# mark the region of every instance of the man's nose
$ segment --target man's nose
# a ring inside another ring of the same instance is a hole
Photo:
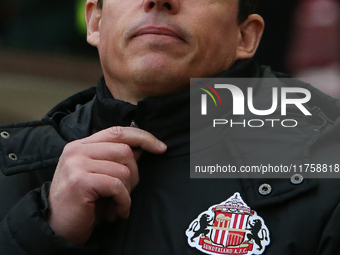
[[[167,11],[171,13],[172,14],[177,14],[180,8],[180,5],[179,0],[144,0],[144,8],[145,12],[149,12],[154,9],[158,10],[159,11]]]

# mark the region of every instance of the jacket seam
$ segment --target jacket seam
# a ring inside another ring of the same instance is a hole
[[[15,126],[10,126],[2,125],[0,128],[5,130],[8,129],[20,129],[30,127],[34,128],[36,127],[49,126],[54,127],[52,126],[47,123],[42,123],[42,121],[35,121],[37,122],[41,122],[36,124],[38,125],[33,125],[32,122],[25,122],[14,124],[12,125],[18,125],[14,127]]]
[[[32,163],[26,163],[20,164],[13,166],[9,166],[4,169],[1,169],[1,171],[4,175],[8,176],[9,175],[13,175],[25,172],[30,172],[31,170],[29,169],[32,164],[41,163],[48,163],[53,160],[57,160],[58,161],[60,156],[52,158],[51,158],[40,161],[36,161]],[[25,167],[29,170],[12,173],[8,173],[5,171],[5,169],[9,170],[17,167],[21,167],[23,166],[27,166]],[[51,163],[51,167],[53,164],[55,163]],[[36,169],[31,169],[34,170],[38,170]],[[45,167],[50,167],[48,166],[47,166]],[[5,174],[5,172],[7,173],[7,174]]]

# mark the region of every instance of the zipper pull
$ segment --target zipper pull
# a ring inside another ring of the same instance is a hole
[[[131,127],[139,128],[140,127],[136,124],[135,120],[132,120],[130,126]]]

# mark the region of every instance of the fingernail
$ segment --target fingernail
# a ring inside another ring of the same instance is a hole
[[[161,150],[165,150],[167,147],[167,145],[159,140],[157,140],[157,144],[158,146]]]

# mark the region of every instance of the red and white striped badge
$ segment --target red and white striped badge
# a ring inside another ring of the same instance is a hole
[[[190,223],[189,227],[186,232],[189,245],[207,254],[223,254],[227,255],[236,254],[262,254],[264,251],[266,246],[270,243],[269,232],[262,218],[258,216],[256,212],[250,209],[240,196],[240,193],[236,193],[225,201],[217,205],[213,205],[206,211],[201,213],[194,221]]]

